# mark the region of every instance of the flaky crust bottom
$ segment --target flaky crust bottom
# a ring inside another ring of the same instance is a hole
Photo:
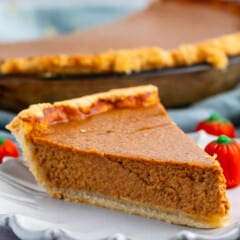
[[[163,209],[163,208],[153,206],[149,206],[138,203],[135,203],[128,200],[119,199],[115,199],[105,196],[94,193],[89,192],[82,190],[77,191],[69,189],[65,189],[57,188],[46,186],[50,195],[54,197],[54,198],[63,199],[67,201],[73,201],[79,203],[86,203],[94,206],[98,206],[103,207],[114,210],[119,210],[130,214],[134,214],[149,218],[155,219],[166,222],[175,224],[184,225],[190,226],[198,228],[207,228],[205,229],[221,227],[225,225],[228,221],[228,217],[212,216],[212,217],[186,214],[178,210]]]

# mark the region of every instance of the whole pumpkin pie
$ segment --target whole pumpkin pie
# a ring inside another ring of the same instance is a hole
[[[19,111],[34,103],[45,102],[53,102],[91,94],[98,91],[102,92],[117,87],[128,87],[147,84],[153,84],[161,88],[161,99],[166,107],[174,107],[185,106],[210,96],[230,89],[238,84],[240,72],[240,62],[238,57],[230,58],[240,54],[240,35],[239,30],[240,6],[237,1],[213,0],[156,0],[149,3],[143,10],[130,15],[118,21],[107,24],[85,31],[81,31],[70,34],[26,42],[0,43],[0,88],[1,108],[13,111]],[[187,66],[191,66],[190,70]]]
[[[203,228],[211,228],[220,227],[227,223],[229,205],[226,195],[225,179],[218,163],[215,158],[208,155],[190,140],[174,123],[168,116],[164,108],[159,101],[157,88],[151,85],[114,90],[65,101],[33,105],[19,113],[7,127],[17,138],[22,147],[24,155],[29,162],[30,168],[38,183],[44,187],[52,197],[69,201],[82,202],[144,216],[173,223]]]

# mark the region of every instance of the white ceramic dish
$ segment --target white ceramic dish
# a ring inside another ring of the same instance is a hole
[[[231,239],[237,239],[240,235],[240,197],[240,187],[228,190],[227,192],[231,205],[230,218],[230,222],[229,226],[220,229],[206,230],[197,229],[169,224],[137,216],[129,215],[124,213],[101,208],[94,207],[82,204],[71,203],[53,199],[40,187],[36,183],[33,177],[29,171],[24,160],[9,158],[4,161],[0,168],[0,225],[5,226],[9,226],[20,239],[29,240],[71,240],[75,239],[80,240],[125,240],[129,239],[136,240],[153,240],[186,239],[193,240],[216,239],[220,240]],[[202,147],[214,137],[206,134],[203,131],[198,133],[188,135]]]

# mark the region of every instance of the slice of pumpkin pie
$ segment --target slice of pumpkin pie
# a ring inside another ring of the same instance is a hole
[[[66,101],[33,105],[19,113],[7,127],[17,138],[23,149],[24,156],[29,161],[30,169],[40,185],[46,188],[49,194],[56,198],[72,201],[81,202],[123,211],[173,223],[203,228],[210,228],[221,227],[227,222],[229,205],[226,196],[225,180],[221,168],[215,159],[209,156],[190,140],[172,121],[159,101],[157,87],[150,85],[131,88],[118,89]]]

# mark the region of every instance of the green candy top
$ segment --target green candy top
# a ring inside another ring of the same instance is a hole
[[[228,120],[227,119],[222,117],[218,114],[216,113],[212,113],[208,119],[206,120],[210,122],[213,121],[215,121],[226,122],[226,123],[230,121]]]
[[[208,119],[206,120],[210,122],[213,121],[217,121],[224,122],[228,123],[230,121],[222,117],[218,114],[216,113],[212,113]]]
[[[3,145],[4,141],[4,138],[0,136],[0,146]]]
[[[217,138],[216,142],[220,144],[228,144],[232,142],[233,142],[233,140],[227,136],[225,135],[221,135]]]

